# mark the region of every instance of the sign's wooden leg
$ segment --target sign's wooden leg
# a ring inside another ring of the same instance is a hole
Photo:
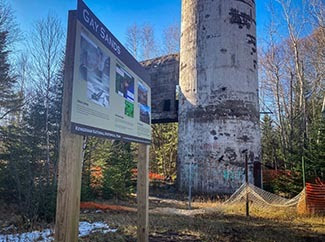
[[[144,144],[139,145],[138,165],[137,170],[138,170],[137,177],[137,206],[138,210],[137,221],[137,240],[140,242],[148,242],[149,230],[149,146]]]

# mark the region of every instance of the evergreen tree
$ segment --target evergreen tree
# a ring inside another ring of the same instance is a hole
[[[136,168],[136,163],[134,160],[135,148],[132,144],[119,141],[115,141],[94,137],[87,137],[84,153],[84,160],[82,170],[81,200],[84,201],[92,200],[98,198],[110,199],[114,197],[123,199],[127,197],[130,193],[134,191],[135,185],[133,181],[132,170]]]
[[[2,145],[0,160],[0,196],[5,197],[8,202],[16,203],[20,209],[20,213],[26,222],[33,222],[40,219],[44,219],[51,222],[54,219],[56,203],[56,197],[58,148],[60,129],[62,90],[62,79],[58,76],[57,80],[51,88],[52,92],[50,104],[50,119],[49,126],[50,130],[51,158],[51,164],[48,170],[45,164],[44,155],[46,148],[45,115],[44,96],[36,94],[33,99],[25,109],[23,113],[21,122],[2,127],[0,136]]]
[[[311,134],[309,138],[308,146],[306,148],[305,167],[306,165],[306,181],[310,182],[314,182],[316,178],[320,178],[321,180],[325,180],[325,119],[320,117],[318,120],[313,122],[313,126],[311,128]]]
[[[178,133],[178,123],[170,123],[168,124],[154,124],[152,127],[152,137],[153,141],[150,156],[151,154],[151,158],[150,169],[152,172],[164,175],[168,180],[174,181],[176,177],[176,165],[177,155]]]
[[[265,166],[269,168],[272,168],[276,170],[278,167],[277,160],[278,162],[276,151],[278,148],[276,140],[276,137],[272,123],[272,120],[269,115],[265,115],[261,126],[262,136],[262,161]]]
[[[4,31],[0,33],[0,120],[7,116],[10,112],[18,111],[21,106],[22,101],[19,95],[15,90],[17,82],[16,78],[10,74],[10,65],[8,60],[9,50],[7,50],[7,44],[8,32]]]
[[[84,160],[82,170],[82,176],[81,199],[85,201],[93,199],[102,195],[103,183],[103,173],[105,169],[106,165],[106,161],[110,158],[111,154],[112,141],[95,137],[87,137],[86,142],[86,146],[84,152]]]
[[[136,168],[136,163],[134,162],[131,144],[120,141],[114,141],[112,145],[110,156],[106,163],[106,167],[104,171],[103,198],[110,198],[115,197],[123,199],[127,197],[130,193],[134,191],[134,185],[132,181],[132,169]]]

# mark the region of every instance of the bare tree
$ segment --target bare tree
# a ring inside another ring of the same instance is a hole
[[[17,88],[19,91],[19,96],[21,100],[23,100],[21,107],[22,107],[21,110],[18,110],[17,115],[18,122],[22,121],[24,107],[32,100],[33,100],[34,96],[30,89],[29,84],[28,85],[31,76],[30,73],[31,67],[26,53],[20,53],[20,55],[16,58],[15,63],[15,73],[18,85]]]
[[[302,34],[306,29],[306,9],[307,5],[306,5],[305,1],[302,1],[302,7],[300,11],[292,5],[292,0],[277,0],[280,4],[282,8],[286,25],[288,30],[289,38],[289,46],[293,53],[293,61],[295,76],[298,82],[298,90],[297,94],[299,98],[299,113],[301,114],[299,119],[300,127],[299,129],[300,133],[300,153],[303,162],[305,155],[305,150],[307,142],[308,136],[308,129],[309,125],[307,105],[308,99],[308,85],[305,73],[305,65],[303,57],[302,48]]]
[[[49,114],[50,92],[50,88],[59,70],[63,53],[64,32],[59,18],[54,13],[49,13],[46,18],[44,18],[36,22],[30,34],[29,47],[33,70],[33,77],[36,81],[39,93],[44,96],[45,114],[45,123],[46,145],[46,163],[48,175],[48,179],[49,181],[50,151],[49,128]]]
[[[8,48],[10,46],[17,41],[20,40],[20,35],[21,33],[17,23],[16,22],[13,9],[11,7],[6,0],[0,0],[0,32],[8,31],[7,44]]]
[[[270,24],[267,27],[267,33],[264,45],[266,46],[259,51],[260,70],[261,68],[260,77],[262,89],[261,91],[264,95],[265,101],[262,101],[272,107],[273,119],[279,130],[279,138],[281,151],[284,155],[284,167],[286,167],[286,159],[289,147],[290,147],[291,141],[288,135],[292,128],[287,126],[286,119],[290,119],[289,114],[290,110],[293,110],[292,103],[288,98],[291,91],[289,83],[289,79],[284,70],[290,61],[288,58],[288,53],[286,52],[287,46],[287,42],[280,42],[278,37],[280,35],[278,31],[280,23],[277,20],[276,11],[271,1],[268,6],[268,10],[271,14]],[[279,165],[275,159],[274,164],[276,170]]]
[[[291,47],[293,48],[295,61],[295,69],[296,73],[300,86],[299,103],[299,107],[304,110],[305,104],[305,87],[306,85],[304,73],[302,60],[300,50],[300,42],[299,40],[304,29],[305,21],[299,21],[298,16],[300,15],[299,19],[303,17],[298,13],[295,8],[292,7],[292,0],[277,0],[280,4],[282,8],[284,16],[285,21],[287,25]]]
[[[126,34],[126,46],[127,48],[134,57],[135,57],[138,61],[140,57],[141,39],[141,29],[135,22],[134,24],[128,27]]]
[[[317,53],[314,52],[315,48],[310,49],[313,54],[312,57],[318,57],[316,61],[313,62],[319,65],[318,71],[322,70],[322,72],[318,77],[317,79],[320,80],[320,87],[323,93],[322,109],[321,111],[324,118],[325,120],[325,64],[325,2],[322,0],[310,0],[309,3],[309,7],[311,15],[314,19],[315,20],[314,22],[316,30],[314,34],[315,39],[319,46],[318,50],[322,50],[321,51],[317,51]]]
[[[147,60],[155,57],[158,56],[159,52],[155,37],[154,30],[153,26],[150,24],[144,24],[140,26],[135,23],[135,24],[129,26],[126,32],[126,46],[127,48],[134,57],[138,60]]]
[[[141,29],[141,37],[142,55],[142,60],[145,60],[150,59],[154,57],[158,54],[157,48],[155,40],[154,29],[152,25],[148,24],[144,24]]]
[[[164,29],[163,34],[163,44],[164,48],[163,50],[164,54],[170,54],[177,53],[179,52],[180,44],[180,28],[178,24],[173,24]]]
[[[310,0],[309,3],[310,14],[311,14],[315,21],[316,26],[324,29],[325,27],[325,2],[322,0]]]

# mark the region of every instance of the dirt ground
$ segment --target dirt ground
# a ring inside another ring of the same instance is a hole
[[[186,195],[177,193],[172,189],[165,190],[159,187],[155,189],[151,189],[149,222],[150,230],[149,241],[153,242],[178,241],[190,242],[195,241],[277,241],[325,241],[325,216],[315,216],[299,215],[293,210],[259,211],[252,207],[250,217],[245,216],[244,204],[235,207],[231,207],[222,205],[220,198],[207,198],[195,197],[192,206],[192,210],[188,210],[188,204],[186,200]],[[86,237],[80,238],[79,241],[136,241],[136,223],[137,219],[136,206],[136,200],[134,196],[127,201],[97,201],[98,203],[123,206],[129,208],[128,210],[111,210],[81,209],[80,221],[97,222],[106,222],[110,227],[118,230],[114,233],[94,233]],[[0,210],[0,228],[10,224],[8,215],[4,225],[3,213],[14,214],[14,212],[4,208]],[[55,227],[52,225],[43,225],[42,228]],[[10,219],[15,221],[14,217]],[[178,194],[176,198],[174,194]],[[32,228],[25,228],[29,230]]]
[[[242,216],[215,214],[199,215],[191,217],[178,215],[150,215],[150,241],[325,241],[324,233],[315,231],[310,224],[299,223],[299,224],[288,221],[282,221],[282,222],[265,219],[253,218],[248,219]],[[118,232],[104,235],[100,234],[93,234],[87,238],[83,238],[82,241],[136,241],[135,215],[125,214],[111,214],[109,216],[105,215],[95,216],[90,217],[88,216],[82,218],[86,219],[105,220],[113,227],[118,228]]]
[[[254,214],[247,218],[242,211],[238,211],[242,214],[236,214],[232,211],[214,208],[209,202],[206,209],[203,202],[198,205],[194,203],[194,209],[190,211],[185,209],[179,208],[180,204],[178,203],[173,206],[169,202],[167,208],[165,203],[160,201],[158,205],[152,202],[151,207],[157,206],[150,211],[149,219],[150,223],[150,241],[325,241],[325,217],[312,217],[292,215],[287,215],[280,218],[264,218]],[[104,235],[100,234],[94,234],[80,241],[136,241],[136,212],[130,212],[107,211],[102,213],[96,213],[96,211],[84,211],[81,215],[81,220],[85,220],[90,222],[99,221],[105,221],[113,228],[118,228],[117,232]]]
[[[160,197],[150,196],[150,210],[149,221],[150,231],[149,240],[153,242],[166,241],[252,241],[325,241],[325,216],[315,216],[297,215],[295,209],[290,210],[260,211],[252,208],[250,217],[245,217],[245,204],[234,207],[227,207],[216,201],[207,199],[193,198],[197,201],[192,203],[192,210],[188,210],[188,204],[184,196],[178,195],[177,199],[172,199],[172,194],[154,192],[150,195],[156,195]],[[137,215],[135,211],[124,212],[116,211],[100,211],[83,210],[81,213],[81,220],[85,220],[90,222],[99,221],[105,221],[110,227],[118,229],[116,233],[102,234],[93,234],[86,238],[81,239],[81,241],[136,241],[136,221]],[[135,200],[134,200],[122,205],[136,208]]]

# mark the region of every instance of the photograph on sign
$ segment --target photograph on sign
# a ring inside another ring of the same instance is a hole
[[[118,64],[116,66],[116,92],[128,100],[133,102],[134,100],[134,77],[133,77],[123,68]]]
[[[143,122],[147,124],[150,124],[150,107],[145,105],[139,104],[140,108],[140,120]]]
[[[74,66],[71,111],[71,131],[78,134],[130,141],[149,144],[151,141],[151,90],[149,84],[149,77],[145,70],[98,19],[82,1],[78,1],[75,43]]]
[[[131,102],[127,100],[125,100],[125,115],[126,115],[133,118],[134,116],[134,103]]]
[[[91,40],[87,38],[85,34],[81,33],[80,50],[80,63],[79,72],[81,81],[87,81],[87,96],[89,100],[95,103],[104,107],[108,107],[109,105],[110,64],[110,57],[104,54],[100,47],[96,46]]]
[[[148,90],[145,85],[140,82],[138,82],[138,102],[143,105],[147,105],[148,103]]]

